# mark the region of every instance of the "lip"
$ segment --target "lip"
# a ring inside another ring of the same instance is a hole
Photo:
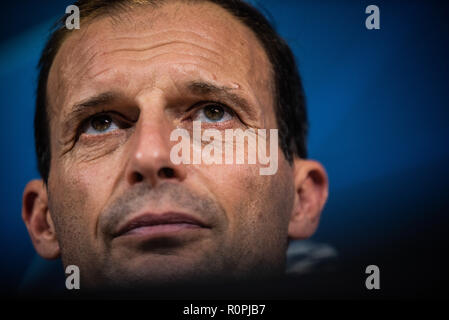
[[[162,214],[146,213],[138,216],[127,222],[114,233],[114,237],[133,235],[150,234],[158,234],[178,232],[185,230],[203,228],[209,228],[206,224],[199,219],[185,213],[171,212],[167,212]]]

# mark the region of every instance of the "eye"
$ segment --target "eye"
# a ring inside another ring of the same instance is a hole
[[[212,122],[210,123],[219,122],[224,122],[232,119],[233,115],[231,111],[226,108],[225,107],[218,104],[210,104],[206,106],[199,109],[195,115],[193,120],[204,122]]]
[[[83,133],[91,135],[96,135],[106,133],[114,130],[119,129],[119,126],[117,125],[109,114],[99,114],[90,118],[90,119],[87,123],[85,128],[83,131]]]

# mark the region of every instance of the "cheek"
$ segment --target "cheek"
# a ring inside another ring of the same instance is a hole
[[[253,233],[257,230],[261,231],[281,228],[286,230],[289,215],[291,211],[293,200],[293,179],[283,161],[279,161],[279,169],[277,173],[270,176],[264,175],[260,175],[259,170],[260,166],[256,165],[204,165],[199,168],[199,175],[207,187],[209,192],[213,194],[215,201],[219,202],[226,212],[229,228],[228,233],[235,234],[241,232],[249,232]]]
[[[227,212],[233,212],[240,207],[242,203],[247,203],[251,201],[250,197],[258,187],[260,188],[263,184],[258,178],[258,172],[254,166],[244,165],[202,165],[194,175],[198,176],[206,186],[209,192],[213,194],[215,200],[219,202]]]
[[[71,252],[76,252],[77,248],[72,248],[73,244],[77,244],[81,242],[85,243],[85,248],[96,248],[97,244],[95,240],[97,223],[99,214],[110,196],[113,183],[113,177],[107,161],[92,162],[87,165],[77,164],[71,164],[61,161],[59,164],[52,167],[49,179],[49,184],[50,196],[49,194],[50,210],[54,218],[58,234],[58,238],[63,242],[63,247],[70,248]]]

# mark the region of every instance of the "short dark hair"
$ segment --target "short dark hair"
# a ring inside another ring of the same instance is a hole
[[[308,128],[305,97],[302,84],[293,53],[286,42],[280,37],[265,16],[251,5],[240,0],[198,0],[198,2],[210,2],[216,4],[226,10],[253,31],[265,50],[272,66],[274,89],[274,106],[279,132],[279,140],[280,146],[287,160],[291,163],[294,155],[305,159],[307,155],[306,141]],[[51,157],[49,112],[47,96],[47,83],[50,70],[55,57],[64,40],[71,31],[66,28],[65,21],[69,14],[65,14],[55,25],[43,50],[38,65],[38,81],[36,97],[36,110],[34,122],[35,130],[35,140],[38,164],[38,169],[46,184],[49,174]],[[115,10],[134,4],[148,4],[155,5],[162,4],[167,1],[161,0],[80,0],[75,3],[80,11],[81,21],[86,18],[92,19],[104,14],[111,13]]]

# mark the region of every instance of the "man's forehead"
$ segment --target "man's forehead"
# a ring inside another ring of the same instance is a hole
[[[233,71],[236,77],[241,76],[252,77],[251,81],[260,82],[266,87],[270,83],[271,76],[268,59],[255,34],[224,9],[212,3],[206,2],[191,4],[175,2],[156,8],[148,6],[131,9],[107,17],[105,16],[88,23],[77,32],[69,36],[62,45],[56,57],[49,76],[48,89],[51,105],[63,106],[69,91],[80,87],[81,83],[85,84],[93,81],[97,75],[111,68],[112,63],[106,63],[113,52],[114,59],[122,56],[126,57],[130,47],[133,54],[142,55],[149,49],[169,43],[178,42],[193,45],[197,39],[197,44],[202,50],[203,58],[213,64],[219,65],[216,71],[228,72]],[[262,64],[267,68],[259,68]]]

